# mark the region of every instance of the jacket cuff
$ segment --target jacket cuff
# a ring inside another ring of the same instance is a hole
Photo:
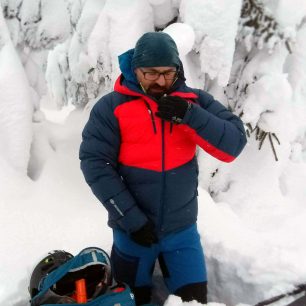
[[[129,234],[138,230],[139,229],[148,222],[148,221],[147,217],[143,214],[137,206],[133,206],[124,216],[117,220],[117,222],[124,231]]]
[[[193,112],[195,107],[198,107],[192,103],[188,102],[190,103],[188,108],[181,123],[184,124],[188,124],[189,121],[192,116]]]
[[[139,209],[135,200],[131,195],[127,189],[105,201],[104,204],[112,220],[114,220],[125,232],[130,233],[137,230],[143,226],[148,220],[144,213]]]

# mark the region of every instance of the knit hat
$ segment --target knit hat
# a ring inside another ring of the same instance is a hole
[[[175,41],[171,37],[171,36],[163,32],[149,32],[142,35],[137,42],[135,47],[133,56],[132,61],[132,69],[140,67],[161,67],[165,66],[174,67],[180,67],[180,62],[178,50]]]

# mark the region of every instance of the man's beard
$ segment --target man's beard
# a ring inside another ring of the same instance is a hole
[[[147,93],[151,96],[157,99],[161,99],[160,98],[169,91],[168,90],[166,87],[162,87],[155,84],[148,88]]]

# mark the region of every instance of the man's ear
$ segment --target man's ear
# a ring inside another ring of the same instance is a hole
[[[135,68],[134,71],[133,71],[138,81],[139,81],[139,68]]]

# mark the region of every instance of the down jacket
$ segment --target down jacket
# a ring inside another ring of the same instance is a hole
[[[198,168],[195,154],[197,145],[214,157],[225,162],[231,162],[239,155],[246,143],[245,132],[241,120],[204,91],[187,87],[182,76],[173,87],[170,95],[179,96],[191,102],[192,106],[184,118],[182,124],[173,125],[155,116],[157,109],[157,102],[151,97],[145,94],[138,86],[121,75],[115,84],[114,91],[104,96],[96,103],[91,112],[90,117],[83,131],[80,152],[81,168],[85,178],[95,195],[106,208],[109,215],[108,225],[113,228],[118,228],[130,233],[138,229],[150,220],[154,223],[157,236],[162,237],[168,233],[178,231],[195,223],[197,219],[197,204]]]

